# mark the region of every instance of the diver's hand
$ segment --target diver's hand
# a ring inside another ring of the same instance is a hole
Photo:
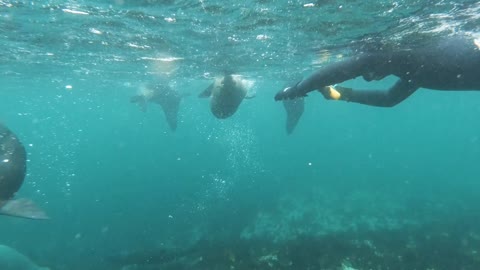
[[[352,93],[353,89],[351,88],[344,87],[335,85],[336,86],[326,86],[318,90],[324,97],[325,99],[330,100],[342,100],[349,101],[352,95]]]
[[[291,87],[287,87],[280,91],[275,95],[275,100],[278,101],[282,100],[293,99],[307,96],[306,93],[301,92],[300,89],[298,89],[297,85]]]

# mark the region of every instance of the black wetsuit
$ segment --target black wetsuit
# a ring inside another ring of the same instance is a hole
[[[400,79],[388,90],[356,90],[350,89],[346,95],[342,95],[341,100],[382,107],[390,107],[399,103],[415,92],[419,88],[426,88],[438,90],[480,90],[480,42],[460,37],[446,39],[431,46],[409,50],[387,53],[383,52],[375,53],[368,53],[326,66],[300,82],[295,86],[284,89],[276,94],[275,100],[290,99],[303,96],[312,91],[319,90],[326,96],[324,87],[338,83],[361,76],[368,81],[381,79],[389,75],[396,75]]]

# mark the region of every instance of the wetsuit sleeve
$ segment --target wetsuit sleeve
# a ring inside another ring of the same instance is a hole
[[[307,93],[315,90],[319,90],[326,86],[335,84],[340,83],[347,80],[355,78],[362,75],[369,64],[369,62],[374,61],[368,56],[364,56],[362,57],[358,57],[345,60],[340,62],[334,63],[319,70],[300,82],[297,86],[299,92]]]
[[[286,88],[276,94],[275,100],[280,100],[289,99],[306,96],[308,92],[321,89],[326,86],[336,84],[362,75],[369,67],[372,63],[378,62],[376,57],[366,55],[350,58],[343,61],[334,63],[326,66],[317,71],[294,86]]]
[[[342,100],[368,105],[380,107],[392,107],[403,101],[417,90],[418,86],[413,83],[400,79],[390,89],[386,90],[356,90],[352,89],[350,93],[342,98]]]

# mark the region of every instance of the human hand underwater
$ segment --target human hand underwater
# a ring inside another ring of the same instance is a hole
[[[275,101],[285,100],[308,96],[304,93],[296,86],[298,86],[298,82],[296,85],[289,87],[287,87],[280,91],[275,95]]]
[[[352,94],[353,89],[345,87],[335,85],[333,86],[326,86],[318,90],[324,97],[325,99],[330,100],[340,100],[340,99],[348,101],[350,98]]]

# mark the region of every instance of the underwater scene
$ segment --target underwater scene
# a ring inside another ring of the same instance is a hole
[[[480,92],[447,90],[480,90],[479,50],[480,46],[480,3],[476,1],[416,0],[253,0],[233,1],[211,0],[62,0],[26,1],[0,0],[0,270],[175,270],[179,269],[218,270],[312,269],[343,270],[480,270]],[[395,89],[399,79],[411,87],[398,104],[368,106],[354,98],[355,89]],[[352,75],[340,65],[346,59],[360,59],[360,55],[414,52],[420,47],[425,56],[406,58],[384,69],[385,62],[366,61]],[[465,49],[436,52],[436,42],[460,35],[471,41],[473,56],[463,57],[464,67],[455,62]],[[412,77],[411,70],[396,72],[405,62],[424,61],[419,70],[429,69],[433,75]],[[305,79],[331,65],[337,72],[320,77],[325,83]],[[450,85],[443,74],[452,73],[458,80]],[[288,90],[296,91],[293,98],[277,98]],[[298,89],[309,86],[308,94]]]

